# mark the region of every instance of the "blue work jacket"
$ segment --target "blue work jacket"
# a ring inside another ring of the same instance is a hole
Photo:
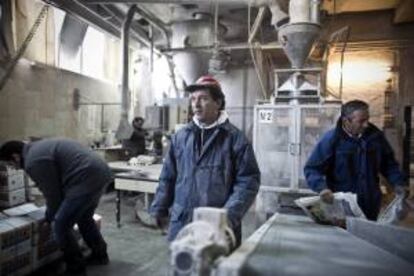
[[[404,178],[395,159],[393,151],[386,139],[382,131],[372,124],[365,130],[361,137],[357,138],[350,137],[343,129],[340,121],[338,121],[337,127],[327,132],[319,142],[311,154],[304,168],[305,177],[310,188],[315,191],[319,192],[324,189],[328,188],[335,192],[343,191],[356,193],[358,203],[367,218],[371,220],[376,220],[380,210],[381,202],[381,192],[379,184],[379,174],[381,173],[388,181],[392,186],[404,184]]]
[[[217,126],[212,130],[203,146],[199,141],[202,130],[192,121],[173,136],[170,148],[165,158],[159,184],[149,213],[156,217],[167,217],[170,209],[170,224],[168,234],[168,240],[173,240],[182,228],[191,221],[194,208],[204,206],[226,208],[230,224],[239,240],[241,236],[241,221],[243,216],[254,201],[260,185],[260,173],[252,147],[245,135],[227,120],[225,122]]]

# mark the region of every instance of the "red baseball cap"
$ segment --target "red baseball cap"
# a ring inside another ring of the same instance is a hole
[[[190,85],[185,88],[185,92],[186,91],[191,93],[201,89],[207,89],[209,92],[211,96],[215,101],[220,100],[221,100],[221,103],[220,110],[224,110],[225,104],[225,96],[223,92],[222,91],[220,83],[214,78],[213,77],[209,75],[204,75],[206,76],[201,76],[196,82],[195,84]]]
[[[208,89],[214,98],[218,98],[224,100],[225,97],[222,91],[220,84],[216,79],[209,75],[204,75],[206,76],[201,76],[196,82],[195,84],[190,85],[185,88],[185,91],[187,91],[191,93],[197,90],[204,89]]]

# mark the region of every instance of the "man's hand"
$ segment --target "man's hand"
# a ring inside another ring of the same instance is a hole
[[[406,198],[408,195],[409,194],[408,187],[403,185],[398,185],[394,187],[394,191],[397,197],[398,196],[404,198]]]
[[[322,201],[328,204],[332,204],[334,200],[334,196],[333,192],[329,189],[326,189],[322,190],[319,194],[319,195]]]
[[[54,219],[54,215],[48,207],[45,212],[45,219],[47,223],[51,224]]]
[[[154,217],[156,222],[156,224],[158,227],[158,228],[162,230],[163,234],[166,234],[166,230],[168,226],[169,222],[169,218],[167,217]]]

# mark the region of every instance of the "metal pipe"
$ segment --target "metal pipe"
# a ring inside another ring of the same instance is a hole
[[[149,12],[142,8],[137,6],[136,9],[136,13],[146,20],[153,26],[160,30],[162,34],[163,34],[165,38],[167,43],[167,47],[170,47],[171,45],[170,37],[167,28],[163,25],[166,25],[160,20]],[[174,70],[174,66],[170,57],[160,52],[154,45],[153,41],[153,37],[152,37],[150,42],[150,46],[151,56],[152,58],[154,52],[158,54],[158,55],[163,54],[167,60],[168,66],[170,73],[170,77],[175,91],[178,96],[178,88],[176,82]],[[119,19],[119,16],[112,10],[104,5],[100,6],[104,7],[109,10],[114,14],[117,19]],[[152,60],[151,63],[152,65]]]
[[[160,30],[161,32],[164,36],[167,41],[167,45],[170,46],[170,39],[167,28],[163,25],[166,25],[160,20],[156,17],[141,7],[138,7],[137,5],[137,9],[136,13],[146,20],[153,26]]]
[[[310,20],[311,22],[316,24],[320,24],[320,0],[311,0],[310,7]]]
[[[264,17],[265,7],[260,7],[260,8],[256,17],[255,22],[254,22],[252,27],[250,33],[248,40],[248,42],[249,44],[253,42],[254,37],[255,37],[258,30],[261,25],[262,21]]]
[[[159,30],[163,34],[165,38],[167,43],[167,47],[171,47],[171,42],[169,33],[163,22],[154,15],[147,11],[141,7],[137,7],[137,13],[142,17],[147,20],[150,24]],[[165,55],[165,57],[167,60],[170,76],[173,86],[175,92],[178,98],[179,93],[176,81],[174,69],[174,65],[172,60],[169,56]],[[151,51],[157,50],[153,45],[153,39],[152,37],[151,42],[152,42]]]
[[[279,49],[283,49],[283,48],[280,43],[271,43],[263,44],[256,42],[255,43],[249,44],[245,43],[241,43],[225,45],[220,45],[216,47],[216,49],[221,50],[227,51],[236,50],[243,50],[252,48],[255,49],[268,50]],[[194,51],[192,52],[211,50],[215,48],[215,46],[213,45],[205,45],[201,46],[190,46],[186,47],[166,48],[161,49],[159,50],[163,53],[174,52],[189,52]]]
[[[121,38],[122,44],[122,53],[121,57],[122,67],[122,94],[121,101],[122,105],[121,114],[121,120],[125,120],[128,121],[129,102],[128,98],[129,76],[129,32],[132,20],[134,15],[138,8],[133,4],[128,11],[124,22],[123,22]]]
[[[294,23],[311,22],[310,19],[310,1],[312,0],[296,0],[294,1],[290,1],[289,4],[289,10],[290,22],[288,23]]]

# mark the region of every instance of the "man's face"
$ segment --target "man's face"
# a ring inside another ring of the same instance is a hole
[[[368,126],[369,118],[369,112],[366,110],[356,110],[349,117],[345,118],[344,119],[344,126],[347,131],[352,134],[352,135],[357,136],[363,133]]]
[[[192,110],[196,119],[205,124],[210,124],[217,120],[219,114],[220,102],[214,101],[210,94],[210,92],[206,89],[198,90],[193,92],[190,97]]]
[[[21,156],[19,154],[15,153],[13,154],[12,154],[10,162],[17,168],[20,169],[22,168],[21,160]]]

